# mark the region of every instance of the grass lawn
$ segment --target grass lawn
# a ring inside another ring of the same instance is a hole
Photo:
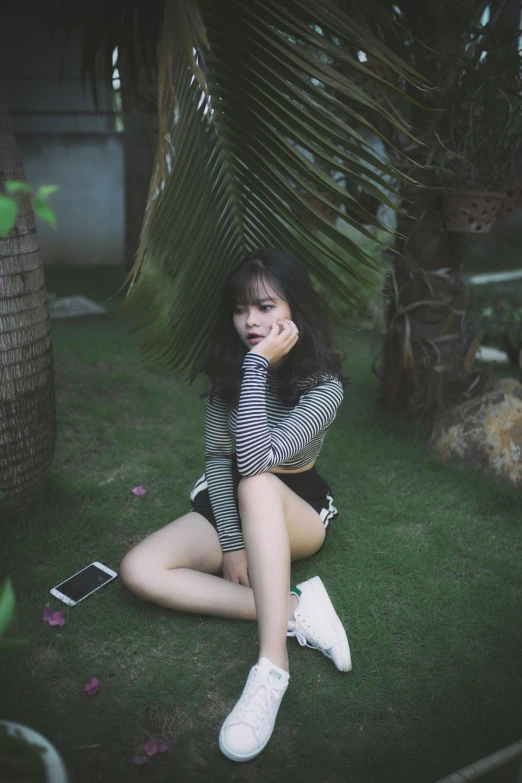
[[[218,750],[219,727],[239,696],[257,653],[256,624],[179,613],[139,600],[118,580],[73,608],[65,608],[66,625],[52,628],[41,620],[51,587],[96,559],[117,570],[124,554],[142,538],[190,510],[189,491],[204,469],[204,401],[197,398],[202,380],[190,387],[181,375],[145,365],[137,353],[139,338],[113,319],[53,324],[59,438],[45,497],[39,508],[6,531],[0,551],[0,577],[11,574],[18,604],[11,632],[31,639],[30,652],[1,660],[1,717],[28,724],[48,737],[64,756],[72,783],[126,781],[244,781],[262,783],[295,779],[303,783],[429,783],[519,739],[522,734],[521,641],[521,494],[439,463],[425,448],[423,428],[384,416],[373,406],[378,384],[370,370],[371,338],[365,333],[343,334],[341,345],[352,382],[326,440],[317,468],[331,483],[339,513],[320,554],[292,565],[293,582],[320,574],[349,635],[354,671],[342,675],[326,657],[289,639],[291,681],[270,743],[260,757],[244,765],[229,761]],[[76,271],[47,270],[48,290],[62,294],[86,292],[99,302],[116,289],[116,274],[100,270],[93,281]],[[151,737],[162,738],[169,750],[154,757],[148,772],[131,761]],[[481,779],[486,783],[514,781],[516,764]],[[100,680],[100,692],[90,697],[82,690],[93,675]],[[136,498],[130,490],[140,484],[148,493]]]

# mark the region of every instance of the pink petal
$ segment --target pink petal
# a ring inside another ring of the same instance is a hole
[[[136,496],[143,496],[146,494],[146,490],[141,486],[139,486],[132,489],[132,491]]]
[[[53,610],[50,604],[51,603],[47,603],[44,609],[42,619],[44,622],[48,622],[50,626],[62,626],[65,624],[65,620],[63,616],[65,609],[57,610]]]
[[[99,685],[99,680],[93,676],[90,681],[85,685],[84,690],[86,692],[90,695],[96,694],[100,690]]]
[[[137,765],[142,765],[151,766],[152,763],[150,758],[146,756],[134,756],[132,759],[133,763]]]
[[[154,738],[152,738],[143,748],[149,757],[155,756],[154,755],[159,752],[165,752],[168,746],[163,742]]]

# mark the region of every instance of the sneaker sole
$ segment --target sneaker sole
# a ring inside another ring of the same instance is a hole
[[[334,608],[320,577],[316,576],[307,581],[313,591],[325,615],[330,621],[334,627],[341,653],[342,663],[341,669],[338,665],[337,667],[341,671],[347,672],[352,670],[350,649],[346,633],[342,624],[336,613]]]
[[[273,732],[272,732],[264,743],[255,753],[244,756],[240,756],[228,750],[224,744],[223,739],[224,727],[222,727],[219,736],[219,747],[222,753],[228,758],[237,762],[243,762],[248,761],[254,758],[262,752],[268,743],[271,737]]]

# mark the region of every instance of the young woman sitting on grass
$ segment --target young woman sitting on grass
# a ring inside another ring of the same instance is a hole
[[[331,521],[338,516],[331,487],[314,467],[326,433],[342,401],[345,382],[338,354],[333,351],[330,325],[304,265],[288,254],[274,249],[260,249],[249,255],[227,281],[224,289],[222,313],[199,364],[208,381],[205,434],[205,472],[191,490],[192,510],[146,538],[124,556],[120,573],[126,585],[141,597],[176,610],[259,622],[259,657],[251,669],[243,693],[222,726],[219,738],[220,750],[231,759],[244,762],[260,754],[270,738],[280,704],[289,682],[286,636],[295,636],[300,644],[316,648],[332,659],[340,672],[352,669],[347,636],[318,575],[290,589],[290,562],[311,556],[322,547]]]

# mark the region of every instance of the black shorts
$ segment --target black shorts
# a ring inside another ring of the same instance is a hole
[[[308,470],[298,473],[276,474],[279,479],[314,508],[319,514],[328,533],[329,523],[338,517],[338,512],[333,503],[333,491],[328,482],[317,473],[315,465]],[[194,486],[190,494],[192,505],[191,511],[196,511],[206,518],[217,531],[217,526],[210,501],[205,473]],[[239,506],[238,501],[237,490],[241,476],[237,468],[237,463],[234,458],[233,463],[234,497],[237,509]]]

